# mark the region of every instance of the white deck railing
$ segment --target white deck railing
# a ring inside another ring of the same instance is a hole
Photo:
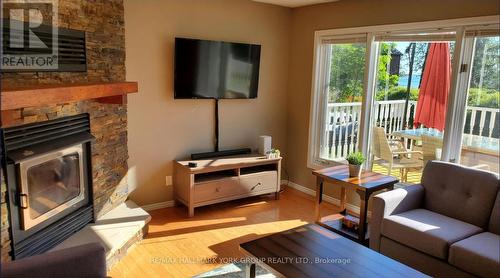
[[[469,106],[467,109],[467,116],[466,125],[464,129],[464,133],[478,135],[491,138],[499,138],[497,115],[499,113],[499,109],[494,108],[474,107]]]
[[[337,158],[344,157],[348,154],[357,150],[357,141],[359,137],[359,120],[361,116],[361,102],[353,102],[351,103],[329,103],[328,108],[327,119],[329,119],[323,134],[323,142],[322,153],[328,157]],[[371,118],[372,124],[379,126],[385,127],[387,134],[400,130],[406,125],[407,128],[413,128],[414,113],[417,101],[410,101],[405,115],[404,116],[405,100],[392,100],[390,101],[376,101],[373,114]],[[497,138],[499,137],[499,127],[497,122],[499,109],[478,107],[467,107],[467,115],[464,133]]]

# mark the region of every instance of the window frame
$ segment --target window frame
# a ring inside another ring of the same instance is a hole
[[[461,117],[457,117],[465,107],[459,107],[455,105],[462,105],[467,96],[460,92],[464,82],[465,75],[459,72],[460,67],[464,62],[464,55],[465,41],[465,30],[471,26],[486,24],[499,24],[499,16],[485,16],[466,18],[385,25],[324,30],[314,31],[314,47],[309,124],[307,167],[311,169],[318,169],[330,166],[338,165],[341,161],[328,160],[320,157],[320,151],[321,133],[324,117],[319,114],[324,108],[325,91],[324,87],[328,69],[329,57],[323,41],[331,38],[361,34],[366,35],[366,43],[365,72],[364,76],[361,118],[359,125],[360,131],[360,138],[358,138],[358,149],[368,157],[371,133],[369,129],[371,124],[370,120],[376,81],[376,63],[378,63],[378,44],[375,40],[376,35],[404,32],[425,32],[431,30],[449,29],[456,32],[456,45],[459,47],[454,50],[460,55],[452,63],[453,71],[446,120],[443,155],[443,160],[451,160],[455,159],[460,148],[461,134],[457,137],[457,128],[463,125]],[[370,164],[366,162],[365,167]]]

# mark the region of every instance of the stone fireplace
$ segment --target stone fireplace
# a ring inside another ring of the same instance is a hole
[[[106,103],[93,100],[83,100],[71,102],[61,102],[38,106],[34,106],[2,111],[2,128],[6,128],[58,119],[87,113],[90,122],[89,131],[95,138],[90,147],[92,170],[89,174],[92,184],[93,217],[97,219],[125,202],[129,192],[127,182],[128,160],[127,141],[127,108],[125,102]],[[8,72],[1,75],[2,86],[41,86],[49,84],[69,85],[73,83],[90,83],[125,81],[125,54],[123,4],[122,0],[101,0],[91,1],[69,0],[59,0],[59,27],[85,31],[87,58],[87,72]],[[17,229],[19,223],[11,223],[8,186],[3,172],[1,178],[1,260],[6,261],[12,259],[12,229]],[[78,149],[72,149],[60,158],[44,161],[50,163],[55,163],[63,171],[76,171],[75,163],[81,163]],[[72,183],[77,179],[74,172],[66,182],[73,189],[68,189],[69,196],[79,196],[78,189]],[[37,170],[33,169],[32,174],[37,174]],[[34,166],[28,163],[25,167]],[[33,224],[25,224],[25,228]]]

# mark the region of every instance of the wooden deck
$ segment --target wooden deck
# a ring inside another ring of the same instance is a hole
[[[414,184],[420,183],[421,179],[422,173],[421,171],[412,171],[408,173],[408,178],[407,183],[411,183]],[[379,165],[375,164],[373,167],[372,171],[378,173],[387,175],[388,172],[387,169]],[[390,175],[396,177],[400,179],[402,178],[399,175],[399,171],[395,170],[394,169]]]
[[[499,155],[483,154],[483,153],[468,151],[463,151],[461,158],[461,164],[465,166],[476,166],[481,165],[480,169],[491,171],[499,174],[499,170],[500,160]],[[408,182],[413,184],[421,182],[422,171],[412,171],[408,173]],[[386,174],[388,173],[387,169],[375,163],[372,170],[377,173]],[[400,178],[398,170],[394,170],[391,174],[392,176]],[[420,150],[420,148],[416,146],[415,150]]]

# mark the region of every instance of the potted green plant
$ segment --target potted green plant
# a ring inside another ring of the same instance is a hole
[[[349,176],[352,177],[359,177],[361,173],[361,168],[362,164],[366,161],[366,159],[361,152],[354,152],[345,157],[349,164]]]
[[[280,150],[278,149],[272,149],[266,153],[266,157],[269,159],[273,159],[280,158]]]

